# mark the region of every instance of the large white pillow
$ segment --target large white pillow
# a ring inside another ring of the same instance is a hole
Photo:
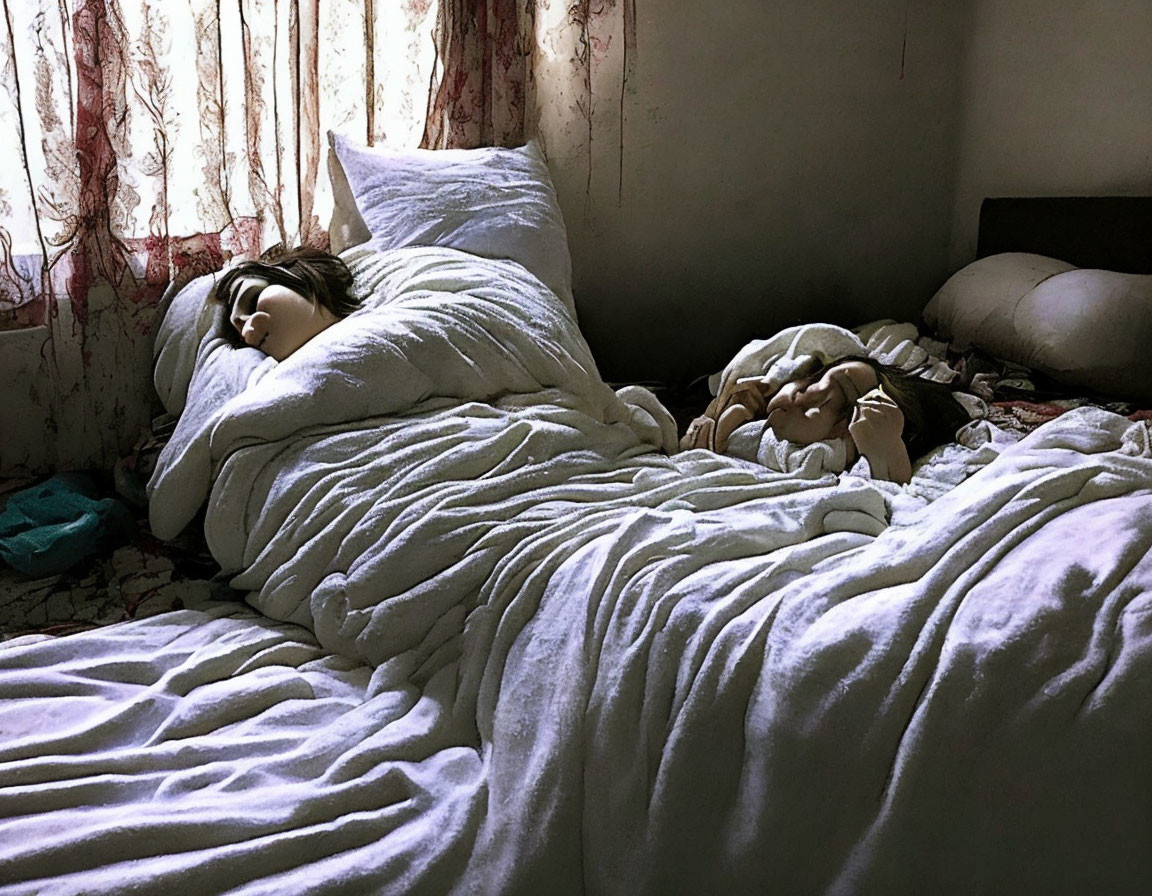
[[[218,332],[223,313],[223,306],[207,299],[218,275],[211,273],[196,278],[182,287],[169,286],[171,293],[162,300],[159,311],[161,315],[154,342],[154,385],[164,407],[172,415],[179,416],[183,410],[196,359],[201,346]]]
[[[1152,277],[1080,268],[1055,259],[1024,253],[1004,253],[975,261],[951,276],[924,309],[924,322],[962,349],[972,345],[1000,358],[1038,370],[1067,385],[1107,395],[1136,400],[1152,400]]]
[[[188,403],[188,394],[198,365],[204,365],[210,356],[217,356],[212,362],[217,372],[226,371],[229,383],[244,382],[258,366],[274,364],[263,352],[253,348],[234,348],[222,334],[226,317],[224,306],[208,297],[221,272],[213,272],[196,278],[179,288],[173,286],[160,305],[161,318],[157,328],[153,348],[154,363],[153,380],[158,395],[166,411],[176,417],[181,417]]]
[[[546,162],[536,141],[513,149],[491,147],[469,150],[417,150],[397,151],[365,147],[331,131],[329,164],[335,207],[330,235],[333,250],[338,252],[371,236],[381,249],[418,245],[450,247],[488,258],[510,259],[519,263],[552,290],[573,310],[570,255],[566,230]],[[346,207],[349,195],[354,200],[355,210]]]

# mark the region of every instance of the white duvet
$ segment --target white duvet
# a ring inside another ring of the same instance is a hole
[[[925,468],[908,490],[849,476],[794,477],[697,450],[667,457],[668,423],[658,408],[603,385],[570,313],[520,267],[443,250],[348,253],[370,305],[280,364],[204,340],[180,425],[152,484],[153,528],[174,535],[206,500],[208,543],[252,608],[223,605],[0,650],[0,884],[9,893],[90,892],[647,893],[1139,892],[1152,873],[1152,514],[1152,443],[1147,426],[1096,410],[1072,412],[1007,448],[988,433]]]

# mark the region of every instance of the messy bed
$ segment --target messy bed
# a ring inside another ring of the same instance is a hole
[[[801,462],[784,469],[700,450],[675,453],[676,429],[650,392],[606,386],[576,325],[563,246],[534,257],[462,237],[460,228],[400,236],[364,213],[368,241],[343,250],[365,305],[281,363],[218,339],[204,279],[175,296],[158,339],[156,389],[179,423],[159,460],[150,495],[153,531],[166,538],[201,522],[213,557],[245,598],[55,638],[19,638],[0,649],[0,885],[4,893],[377,893],[1126,892],[1152,879],[1152,700],[1152,436],[1147,423],[1087,405],[1061,414],[1021,439],[980,418],[922,463],[906,488]],[[861,332],[804,327],[743,354],[781,368],[844,342],[922,366],[937,345],[888,323]],[[345,145],[341,157],[358,204],[367,204],[372,155]],[[516,156],[542,185],[535,222],[555,204],[534,146]],[[495,217],[526,206],[511,200],[483,204]]]

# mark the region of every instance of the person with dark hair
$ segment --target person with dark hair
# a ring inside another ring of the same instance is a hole
[[[259,260],[241,262],[223,273],[213,288],[213,298],[225,306],[227,313],[221,335],[235,347],[251,346],[259,349],[277,360],[282,361],[319,333],[357,309],[360,303],[352,294],[352,275],[341,258],[321,250],[302,246],[290,250],[274,247],[261,255]]]
[[[768,392],[762,379],[744,379],[712,401],[703,415],[692,422],[681,442],[682,449],[707,448],[724,454],[732,431],[751,420],[764,418],[776,438],[801,445],[840,439],[845,442],[849,464],[861,456],[867,459],[873,476],[903,484],[911,479],[911,460],[953,439],[957,430],[969,420],[968,414],[946,385],[930,381],[866,357],[850,357],[827,364],[808,375],[784,384],[774,392]]]

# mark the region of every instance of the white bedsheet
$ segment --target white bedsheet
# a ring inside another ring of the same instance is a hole
[[[977,440],[965,458],[940,461],[944,479],[980,470],[943,494],[842,477],[795,478],[701,451],[662,456],[659,420],[644,418],[601,383],[575,325],[546,292],[531,292],[511,265],[489,267],[430,249],[352,260],[388,300],[298,364],[265,365],[256,391],[194,390],[153,490],[153,518],[175,528],[207,496],[209,545],[258,612],[180,613],[0,652],[0,879],[4,892],[324,892],[441,893],[1045,892],[1133,891],[1151,876],[1152,774],[1152,444],[1147,426],[1094,410],[1073,411],[1012,446]]]

